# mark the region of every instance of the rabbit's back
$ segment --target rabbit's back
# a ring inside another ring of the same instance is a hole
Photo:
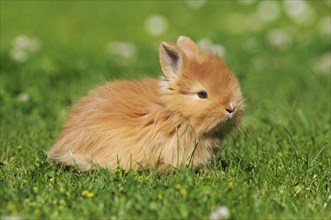
[[[124,167],[137,166],[136,162],[143,162],[149,151],[143,145],[153,144],[150,139],[153,134],[153,126],[158,113],[163,107],[159,100],[158,89],[158,81],[153,79],[139,81],[119,81],[111,82],[91,92],[77,104],[73,108],[68,117],[65,125],[56,143],[48,153],[49,158],[59,161],[67,165],[72,165],[76,164],[80,169],[85,170],[90,169],[94,162],[103,167],[112,168],[118,164]]]

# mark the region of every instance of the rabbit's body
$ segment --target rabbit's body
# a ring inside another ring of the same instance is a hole
[[[112,170],[118,165],[123,168],[146,169],[153,167],[161,171],[171,167],[177,167],[191,165],[195,168],[202,167],[208,164],[219,147],[219,142],[238,122],[243,108],[241,94],[236,80],[220,59],[212,56],[195,54],[197,48],[186,48],[181,49],[174,45],[162,43],[160,47],[161,64],[165,77],[159,80],[155,79],[148,79],[140,81],[118,81],[110,82],[91,92],[76,105],[70,113],[66,123],[57,141],[48,153],[49,158],[56,160],[66,165],[76,165],[82,170],[89,170],[94,164]],[[190,39],[182,37],[183,44],[193,44]],[[208,99],[202,94],[197,95],[201,90],[208,91]],[[232,108],[232,113],[227,112],[226,108]],[[201,75],[201,73],[208,73],[208,75]]]

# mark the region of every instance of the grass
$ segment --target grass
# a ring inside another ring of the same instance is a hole
[[[6,219],[9,215],[23,218],[51,219],[90,218],[133,219],[196,219],[209,218],[211,212],[221,206],[226,206],[231,212],[230,219],[331,219],[331,208],[330,89],[330,69],[322,70],[316,67],[324,54],[330,53],[330,37],[319,32],[319,20],[330,14],[326,1],[308,2],[315,11],[315,21],[299,26],[289,18],[281,7],[282,16],[266,25],[259,31],[235,30],[233,14],[249,15],[255,12],[259,2],[246,6],[231,2],[208,2],[201,9],[191,10],[182,2],[71,2],[45,2],[1,1],[1,79],[0,96],[1,136],[0,166],[1,218]],[[156,77],[161,73],[157,54],[157,47],[160,40],[174,41],[182,33],[197,39],[208,37],[226,48],[226,62],[239,79],[248,107],[242,128],[225,139],[224,146],[211,166],[197,173],[187,169],[159,176],[156,172],[125,172],[119,169],[114,174],[105,170],[96,170],[84,173],[53,166],[48,162],[43,152],[53,144],[70,106],[90,89],[114,78],[136,79],[148,76]],[[15,62],[10,56],[13,37],[23,34],[39,38],[42,43],[41,51],[31,53],[24,63]],[[120,58],[105,53],[105,45],[111,41],[130,41],[136,46],[136,53],[132,59],[126,62],[118,62]],[[168,18],[169,26],[167,32],[157,37],[150,36],[143,27],[144,21],[151,14],[160,14]],[[274,29],[280,29],[290,34],[292,41],[287,45],[275,45],[267,38]]]

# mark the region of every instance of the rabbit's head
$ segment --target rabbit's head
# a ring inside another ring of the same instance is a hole
[[[177,43],[161,42],[159,49],[160,61],[164,75],[160,80],[160,85],[161,97],[167,109],[180,114],[187,119],[197,134],[203,135],[206,134],[212,134],[216,132],[226,133],[239,122],[243,111],[243,100],[238,81],[220,58],[214,55],[200,53],[198,48],[194,42],[188,37],[180,36],[177,41]]]

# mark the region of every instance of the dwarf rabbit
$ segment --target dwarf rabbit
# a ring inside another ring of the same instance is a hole
[[[160,63],[164,75],[159,79],[147,79],[139,81],[112,81],[92,91],[75,105],[69,114],[63,129],[54,145],[47,153],[48,157],[65,165],[76,166],[83,171],[96,167],[106,168],[113,170],[118,166],[124,169],[145,169],[154,168],[161,172],[171,168],[179,168],[185,166],[190,166],[196,169],[207,166],[220,147],[220,142],[240,121],[244,107],[242,95],[237,80],[221,59],[214,55],[200,53],[196,44],[189,37],[179,36],[177,43],[161,42],[159,48]]]

